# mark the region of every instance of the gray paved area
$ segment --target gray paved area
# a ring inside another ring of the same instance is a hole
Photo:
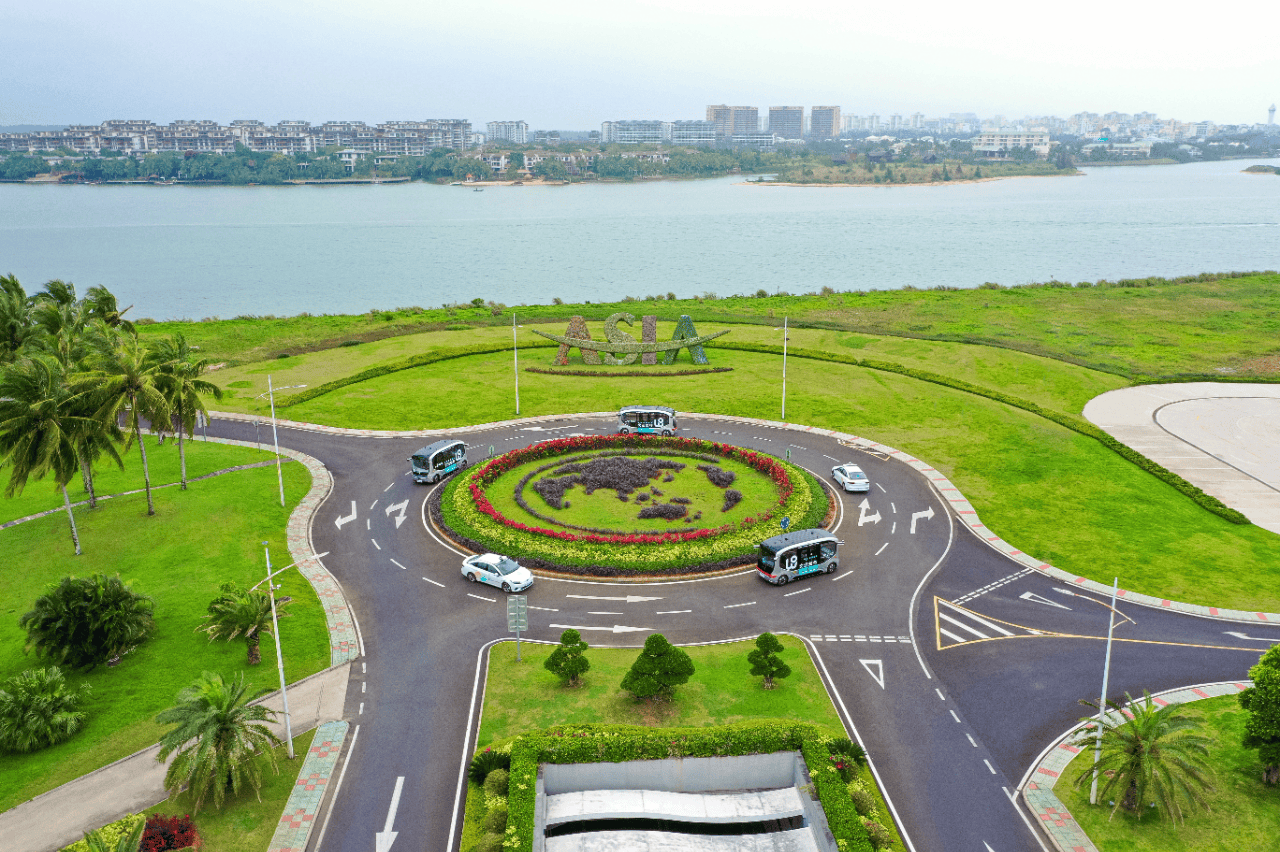
[[[648,790],[595,790],[558,794],[547,797],[547,821],[548,825],[586,819],[646,818],[712,823],[760,821],[798,816],[805,811],[798,791],[793,787],[784,789],[731,793],[684,793]]]
[[[1086,404],[1083,413],[1086,418],[1122,442],[1246,515],[1255,525],[1280,534],[1280,385],[1254,384],[1183,383],[1124,388],[1103,394]]]

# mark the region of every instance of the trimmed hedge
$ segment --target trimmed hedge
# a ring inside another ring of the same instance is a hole
[[[894,363],[853,357],[837,353],[828,353],[816,350],[789,348],[787,356],[844,364],[898,374],[987,398],[1038,415],[1070,430],[1094,439],[1113,452],[1181,492],[1202,508],[1234,524],[1247,525],[1251,523],[1243,514],[1229,507],[1176,474],[1118,441],[1103,430],[1086,420],[1044,408],[1032,402],[958,379]],[[776,354],[782,354],[782,347],[777,345],[730,343],[720,343],[721,348]]]
[[[513,852],[528,852],[532,849],[538,765],[545,763],[563,764],[762,754],[798,750],[803,756],[830,829],[842,852],[872,852],[872,844],[844,783],[829,760],[827,743],[837,738],[824,729],[807,723],[777,721],[744,723],[710,728],[654,728],[620,725],[561,725],[521,736],[512,741],[508,820],[504,848]]]

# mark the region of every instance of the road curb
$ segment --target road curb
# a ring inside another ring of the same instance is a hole
[[[957,519],[982,541],[1011,560],[1071,586],[1110,596],[1113,587],[1057,568],[1024,552],[1005,541],[982,523],[974,507],[946,476],[924,461],[887,445],[851,434],[819,427],[747,417],[701,413],[688,413],[681,416],[695,419],[747,424],[754,426],[830,437],[855,449],[879,453],[907,464],[928,480]],[[597,417],[613,419],[617,412],[586,412],[528,417],[448,429],[395,432],[384,430],[359,430],[290,421],[278,421],[280,426],[328,434],[378,438],[413,437],[466,434],[577,417]],[[1206,618],[1240,623],[1274,625],[1280,624],[1280,613],[1246,611],[1180,602],[1119,588],[1118,597],[1133,604]],[[212,417],[249,422],[262,418],[234,413],[211,412]]]
[[[1043,753],[1038,761],[1029,769],[1020,789],[1024,802],[1037,823],[1059,852],[1100,852],[1054,792],[1054,787],[1067,767],[1082,749],[1068,744],[1089,722],[1081,722],[1064,733]],[[1176,688],[1153,694],[1152,699],[1162,706],[1182,703],[1227,695],[1237,694],[1253,684],[1250,680],[1223,682]]]
[[[346,721],[330,721],[322,724],[317,728],[307,755],[304,760],[297,779],[269,845],[268,852],[305,852],[318,814],[344,745],[349,726]]]

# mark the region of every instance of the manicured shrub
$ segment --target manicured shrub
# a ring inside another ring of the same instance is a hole
[[[764,678],[763,687],[768,690],[775,687],[774,679],[784,679],[792,673],[790,667],[777,656],[785,648],[773,633],[765,632],[760,635],[755,642],[756,648],[748,654],[748,661],[751,667],[750,672],[753,676],[760,676]]]
[[[509,754],[492,750],[487,747],[482,751],[475,755],[468,766],[468,777],[470,781],[478,785],[483,785],[490,773],[497,769],[509,770],[511,763],[511,758]]]
[[[197,846],[202,843],[191,815],[171,816],[160,814],[153,814],[148,817],[139,852],[166,852],[170,850],[183,850]]]
[[[0,691],[0,752],[30,753],[67,740],[81,729],[87,715],[78,709],[90,690],[88,683],[73,691],[66,685],[64,675],[57,666],[44,669],[28,670],[8,679]]]
[[[503,852],[504,848],[503,843],[503,836],[497,833],[487,832],[481,836],[481,837],[472,848],[471,852]]]
[[[95,836],[100,848],[117,849],[123,842],[128,849],[128,838],[136,833],[139,837],[133,848],[136,850],[140,844],[140,833],[145,830],[146,816],[142,814],[130,814],[123,818],[86,834],[86,837],[63,848],[60,852],[95,852],[89,837]]]
[[[663,504],[656,504],[644,507],[640,512],[637,517],[641,519],[664,518],[670,520],[676,520],[684,517],[687,511],[685,507],[677,504],[669,503]]]
[[[873,850],[885,850],[893,848],[893,838],[891,833],[882,825],[878,822],[870,820],[864,820],[864,827]]]
[[[131,651],[154,631],[154,603],[150,597],[134,592],[116,576],[95,575],[89,578],[66,577],[49,588],[19,620],[19,626],[27,632],[27,650],[35,649],[37,655],[74,668],[91,669]]]
[[[483,787],[487,796],[504,797],[508,795],[509,781],[509,773],[507,769],[499,768],[494,768],[487,776],[484,782]]]
[[[502,835],[506,828],[508,817],[508,811],[505,804],[496,804],[491,807],[483,819],[482,826],[484,832],[493,834]]]
[[[850,796],[853,804],[859,816],[870,819],[876,819],[877,815],[877,808],[875,798],[873,794],[864,788],[860,787],[851,787]]]
[[[686,652],[670,643],[663,635],[655,633],[649,636],[641,653],[621,682],[621,689],[632,693],[636,699],[653,699],[670,698],[674,693],[675,687],[686,683],[695,671],[692,661]]]
[[[575,687],[581,683],[581,676],[589,670],[590,665],[585,653],[589,645],[583,641],[578,630],[568,629],[561,633],[560,643],[552,652],[544,663],[545,668],[558,676],[566,686]]]
[[[828,749],[831,754],[847,757],[853,763],[859,766],[866,765],[866,754],[862,746],[845,737],[840,737],[829,741]]]

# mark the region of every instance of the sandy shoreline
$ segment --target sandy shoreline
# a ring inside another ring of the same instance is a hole
[[[1085,176],[1084,172],[1077,170],[1074,174],[1058,175],[1014,175],[973,178],[954,178],[948,181],[934,181],[910,183],[806,183],[743,180],[733,185],[739,186],[780,186],[804,188],[875,188],[936,186],[1020,179],[1041,178],[1051,178],[1071,176]]]

